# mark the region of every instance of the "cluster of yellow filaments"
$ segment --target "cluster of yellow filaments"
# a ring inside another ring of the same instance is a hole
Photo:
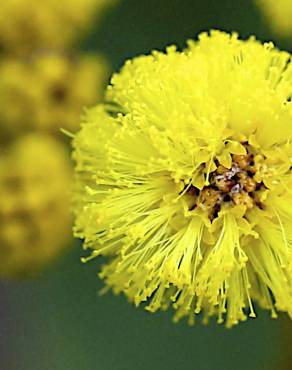
[[[279,36],[290,37],[292,36],[292,2],[289,0],[255,0],[256,3],[260,10],[266,18],[266,22],[270,27],[275,34]]]
[[[127,62],[119,74],[114,75],[107,91],[105,102],[87,112],[80,131],[74,139],[77,180],[75,198],[75,235],[83,239],[85,248],[93,249],[86,261],[102,254],[109,260],[100,273],[107,286],[117,292],[122,292],[137,305],[147,301],[147,310],[154,311],[174,306],[176,320],[186,315],[192,324],[196,314],[203,312],[206,319],[214,314],[229,327],[250,316],[255,317],[254,300],[270,311],[275,318],[277,309],[292,315],[292,193],[291,189],[292,181],[292,110],[291,97],[292,67],[289,54],[275,49],[271,43],[262,44],[251,38],[246,41],[239,40],[237,35],[214,31],[209,34],[202,33],[197,42],[190,41],[187,49],[181,52],[174,47],[168,48],[166,53],[156,52]]]

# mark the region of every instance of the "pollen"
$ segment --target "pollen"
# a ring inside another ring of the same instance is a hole
[[[215,160],[216,168],[209,176],[209,184],[201,189],[195,188],[188,188],[187,193],[193,192],[194,196],[193,198],[194,204],[190,206],[192,210],[197,207],[207,211],[211,222],[216,217],[223,207],[229,208],[235,205],[241,205],[245,207],[247,211],[255,206],[256,207],[260,206],[256,201],[264,187],[264,183],[255,181],[256,168],[254,160],[254,153],[250,146],[242,144],[246,148],[247,154],[243,155],[232,155],[231,167],[227,168],[219,164],[218,160]]]

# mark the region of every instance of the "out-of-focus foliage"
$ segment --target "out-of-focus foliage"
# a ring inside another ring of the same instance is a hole
[[[84,106],[90,106],[100,98],[108,73],[108,68],[105,60],[101,57],[93,55],[73,56],[56,53],[36,55],[25,59],[7,58],[0,61],[0,129],[3,137],[9,137],[25,130],[34,129],[54,133],[58,133],[62,127],[74,132],[78,127],[80,115]]]
[[[31,134],[22,137],[16,141],[9,147],[5,148],[0,157],[0,221],[1,225],[0,232],[0,253],[1,257],[0,270],[0,276],[16,277],[30,275],[54,257],[71,242],[70,235],[69,195],[71,179],[71,165],[68,159],[66,151],[62,145],[50,137],[39,134]]]
[[[0,43],[3,49],[17,54],[30,52],[38,48],[58,48],[66,46],[80,36],[89,29],[93,22],[96,22],[103,12],[105,8],[115,2],[115,0],[44,0],[2,0],[0,8]]]
[[[292,36],[292,0],[255,0],[260,10],[263,14],[266,19],[267,26],[271,28],[271,29],[275,34],[280,36],[287,37]]]
[[[65,135],[60,132],[62,128],[70,132],[77,131],[79,124],[79,118],[84,108],[96,103],[100,98],[109,74],[109,67],[104,57],[96,53],[82,54],[73,47],[73,43],[81,40],[88,30],[100,20],[105,10],[118,0],[5,0],[0,3],[0,186],[0,276],[11,277],[21,277],[34,274],[62,250],[71,245],[70,206],[68,195],[70,188],[70,177],[72,164],[69,159]]]

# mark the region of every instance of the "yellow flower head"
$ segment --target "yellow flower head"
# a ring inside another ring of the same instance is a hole
[[[19,131],[34,129],[55,133],[59,133],[61,128],[75,131],[79,126],[79,118],[84,106],[93,104],[100,96],[107,78],[108,68],[103,58],[91,55],[82,56],[75,58],[57,54],[42,54],[29,59],[23,60],[7,58],[0,62],[0,132],[4,135],[10,135]]]
[[[2,148],[0,158],[0,261],[0,277],[20,277],[33,274],[54,257],[70,243],[70,220],[68,196],[71,177],[71,167],[66,151],[63,146],[51,138],[36,133],[19,138],[10,148]]]
[[[260,10],[264,15],[268,24],[274,32],[278,35],[286,36],[287,37],[292,36],[292,0],[255,0]]]
[[[36,48],[53,48],[66,46],[80,36],[92,23],[97,21],[105,8],[115,2],[115,0],[16,0],[6,0],[1,2],[0,15],[0,44],[6,50],[19,54],[19,53],[28,52]]]
[[[127,62],[120,73],[113,76],[104,104],[89,111],[74,141],[77,178],[75,235],[84,239],[84,245],[93,249],[90,258],[100,255],[108,257],[108,264],[104,266],[100,275],[115,292],[122,292],[137,305],[144,301],[148,302],[147,309],[151,312],[173,306],[176,311],[175,320],[187,315],[192,324],[195,314],[203,311],[206,317],[215,315],[229,327],[255,314],[252,301],[256,301],[276,315],[276,309],[292,315],[292,177],[291,173],[292,153],[292,104],[290,100],[292,89],[292,66],[289,62],[290,55],[274,48],[272,44],[261,44],[253,38],[243,42],[236,36],[213,30],[210,35],[203,32],[197,42],[190,41],[186,50],[180,52],[170,46],[166,53],[156,52]]]

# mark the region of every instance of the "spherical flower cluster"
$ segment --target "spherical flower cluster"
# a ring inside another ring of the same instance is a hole
[[[275,33],[275,34],[286,37],[292,36],[292,4],[291,0],[276,0],[278,1],[270,0],[255,0],[260,10],[266,18],[266,22]]]
[[[81,130],[74,139],[77,180],[74,200],[76,213],[75,236],[84,239],[84,246],[93,249],[86,261],[102,254],[108,261],[99,274],[114,292],[122,292],[137,305],[147,301],[146,309],[152,312],[174,306],[176,320],[186,315],[192,324],[196,314],[203,312],[206,319],[214,314],[220,323],[225,321],[228,327],[255,315],[254,301],[270,311],[275,318],[277,309],[292,315],[292,176],[291,172],[292,156],[292,67],[289,54],[278,50],[270,43],[262,44],[253,38],[242,42],[237,35],[214,31],[209,34],[203,33],[196,42],[190,41],[187,49],[181,52],[170,46],[166,53],[154,51],[151,55],[139,57],[127,62],[119,74],[113,76],[104,103],[89,111],[83,122]]]
[[[59,48],[66,46],[82,34],[101,15],[105,8],[115,2],[115,0],[47,0],[43,1],[37,0],[6,0],[1,2],[0,21],[0,43],[3,49],[17,54],[31,51],[37,49]]]
[[[71,165],[66,152],[62,145],[53,139],[39,134],[31,134],[20,138],[2,152],[0,156],[0,246],[1,256],[0,277],[22,277],[33,274],[62,251],[70,243],[70,226],[71,222],[68,210],[69,206],[69,190],[71,179]]]
[[[91,55],[72,58],[68,56],[57,54],[43,54],[23,60],[12,58],[3,59],[0,63],[0,131],[8,137],[15,133],[31,129],[35,129],[53,133],[59,133],[61,128],[73,131],[78,128],[80,114],[84,106],[92,104],[96,99],[100,99],[101,92],[106,82],[108,68],[103,58]]]

